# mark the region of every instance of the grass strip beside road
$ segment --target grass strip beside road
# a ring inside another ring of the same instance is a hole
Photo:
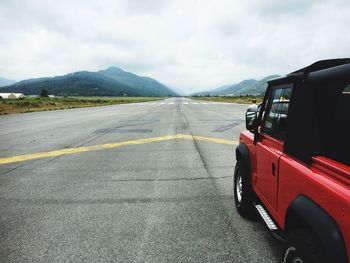
[[[28,98],[14,99],[4,99],[0,100],[0,115],[18,113],[58,110],[75,108],[90,107],[103,106],[119,104],[133,103],[154,101],[161,100],[165,99],[161,97],[66,97],[44,98],[34,98],[26,97]]]
[[[217,138],[199,136],[195,136],[182,134],[175,134],[177,135],[172,135],[157,137],[124,141],[120,142],[110,143],[98,145],[73,148],[64,149],[45,152],[42,152],[29,154],[0,158],[0,164],[7,164],[19,162],[39,159],[66,155],[86,152],[97,151],[108,149],[117,148],[125,146],[134,145],[172,140],[178,139],[206,141],[215,143],[219,144],[232,145],[236,145],[239,143],[236,141]]]
[[[255,97],[251,96],[247,96],[229,97],[210,97],[200,96],[198,97],[191,97],[191,99],[196,100],[206,101],[219,102],[233,103],[246,104],[252,104],[252,99],[256,99],[258,105],[259,104],[262,102],[263,98],[262,96],[257,96]]]

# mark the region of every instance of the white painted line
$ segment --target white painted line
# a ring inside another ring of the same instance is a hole
[[[198,104],[200,103],[194,102],[191,104]]]
[[[190,104],[188,102],[184,102],[184,104]]]
[[[175,103],[173,102],[168,103],[171,105]]]
[[[158,104],[161,105],[166,104],[163,102],[161,103]]]

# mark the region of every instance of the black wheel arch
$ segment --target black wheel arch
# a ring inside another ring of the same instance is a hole
[[[328,259],[335,263],[344,263],[348,262],[346,248],[344,240],[340,230],[335,220],[324,210],[316,203],[307,197],[302,195],[300,195],[292,202],[287,211],[285,222],[285,234],[287,235],[295,229],[302,228],[307,228],[313,231],[320,241]]]
[[[250,157],[248,146],[244,143],[240,142],[236,149],[236,160],[241,162],[244,174],[249,175],[250,180],[251,178]]]

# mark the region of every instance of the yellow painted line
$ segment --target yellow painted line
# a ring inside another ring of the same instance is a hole
[[[131,140],[119,142],[98,145],[81,147],[64,149],[45,152],[43,152],[7,157],[0,158],[0,164],[6,164],[25,161],[39,159],[43,158],[54,157],[71,154],[94,151],[98,151],[106,149],[118,148],[124,146],[145,144],[148,143],[165,141],[177,139],[197,140],[229,145],[237,145],[238,141],[234,141],[217,138],[199,136],[195,136],[180,134],[175,135],[163,136],[159,137],[140,139]]]
[[[178,139],[186,139],[193,140],[206,141],[215,143],[220,144],[232,145],[236,145],[239,143],[236,141],[223,139],[210,137],[196,136],[186,135],[182,134],[178,134],[176,135]]]
[[[196,140],[206,141],[215,143],[220,144],[233,145],[237,145],[240,143],[237,141],[229,140],[218,138],[207,137],[199,136],[194,136],[192,137]]]

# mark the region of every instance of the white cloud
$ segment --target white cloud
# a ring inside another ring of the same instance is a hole
[[[300,0],[269,0],[265,1],[253,0],[242,1],[222,0],[137,0],[76,1],[66,0],[56,1],[33,0],[0,0],[0,76],[17,79],[64,74],[78,70],[97,70],[114,65],[136,73],[153,77],[164,83],[188,92],[216,87],[220,85],[239,81],[246,78],[261,78],[270,74],[284,74],[321,59],[339,57],[349,57],[350,36],[348,32],[350,4],[345,0],[304,1]]]

